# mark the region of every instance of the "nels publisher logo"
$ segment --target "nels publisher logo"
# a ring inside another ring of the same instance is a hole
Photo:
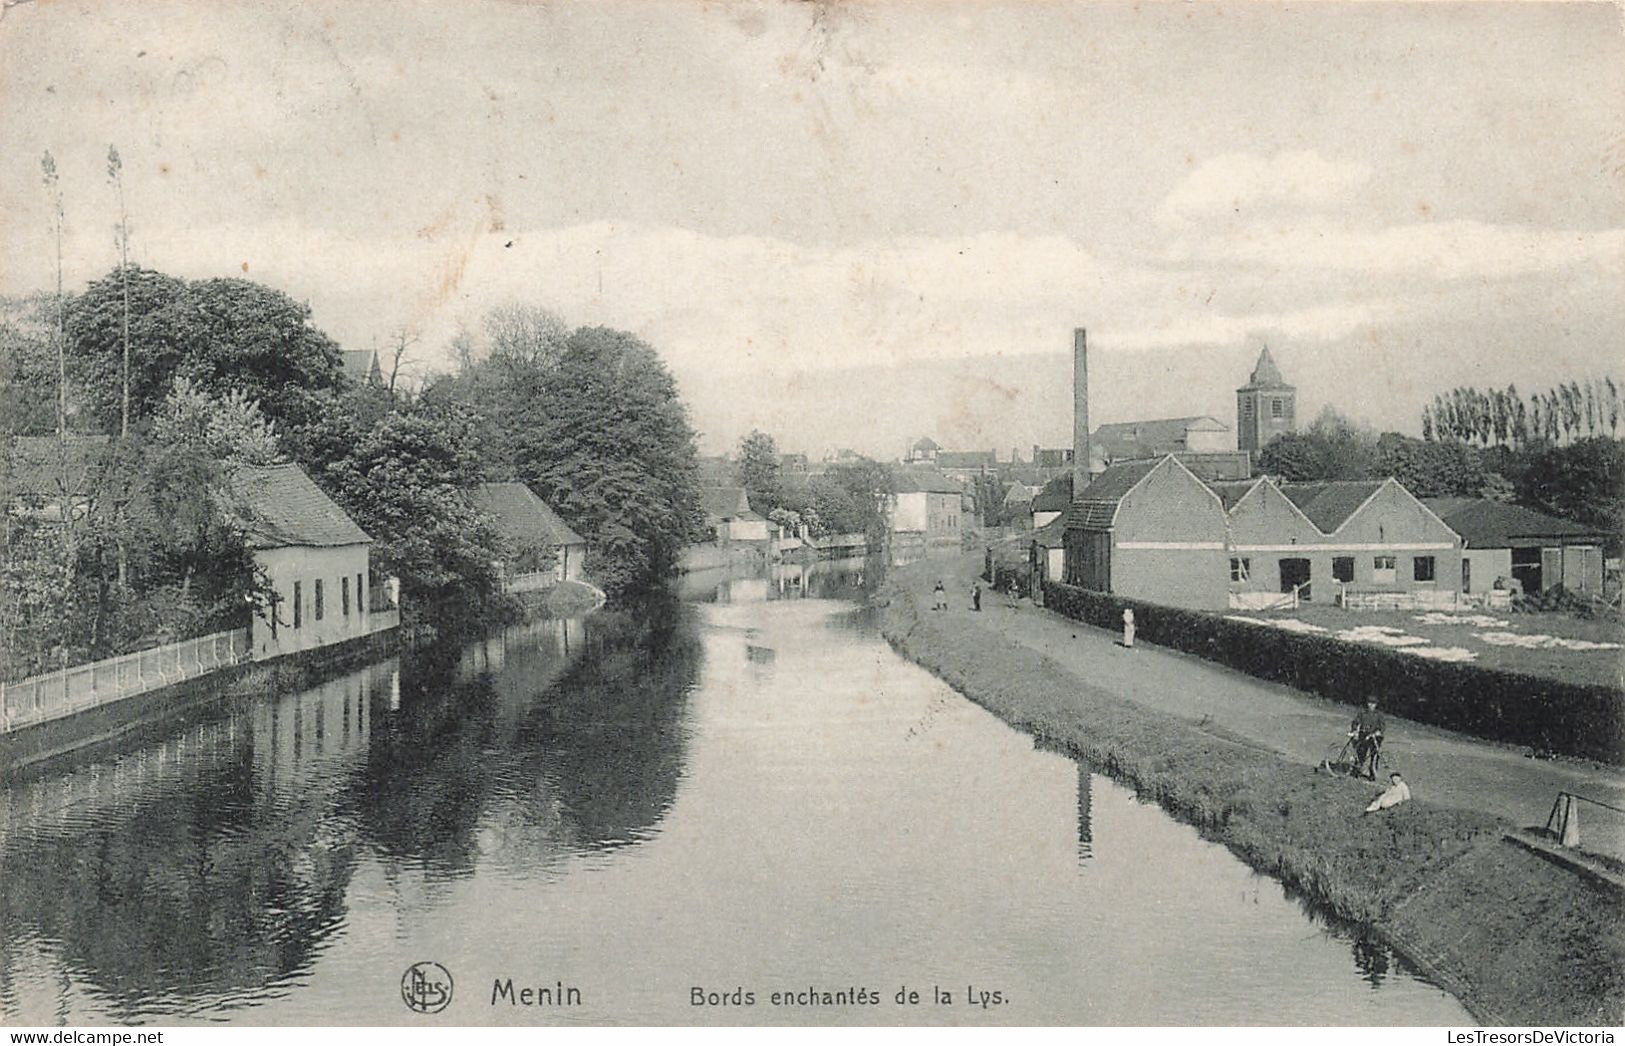
[[[404,1002],[414,1012],[426,1014],[438,1013],[449,1005],[453,991],[453,980],[446,968],[435,962],[419,962],[409,966],[401,978],[401,994]]]

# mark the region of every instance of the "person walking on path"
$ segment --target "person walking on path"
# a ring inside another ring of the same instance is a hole
[[[1354,740],[1355,774],[1374,780],[1384,735],[1385,719],[1377,709],[1377,700],[1373,697],[1367,699],[1365,709],[1358,713],[1350,724],[1349,737]]]
[[[981,597],[982,593],[979,583],[973,583],[971,594],[972,611],[977,612],[981,612]]]
[[[933,595],[933,611],[944,611],[947,607],[947,597],[943,582],[939,579],[935,585]]]

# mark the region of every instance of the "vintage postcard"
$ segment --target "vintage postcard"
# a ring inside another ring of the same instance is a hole
[[[1625,18],[1606,3],[1136,3],[1075,0],[6,1],[0,13],[0,163],[0,1024],[12,1029],[549,1026],[1615,1027],[1625,1021],[1625,673],[1620,561],[1625,509]]]

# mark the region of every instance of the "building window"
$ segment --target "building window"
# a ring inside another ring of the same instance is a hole
[[[1250,558],[1241,558],[1231,557],[1230,562],[1230,575],[1231,581],[1236,583],[1245,582],[1250,579]]]
[[[1332,572],[1334,579],[1340,582],[1347,583],[1354,581],[1354,557],[1333,557]]]
[[[293,593],[292,597],[293,607],[293,618],[292,625],[293,629],[300,629],[302,622],[302,582],[295,580],[293,584]]]
[[[358,611],[358,613],[364,613],[366,606],[361,572],[355,575],[355,594]]]
[[[1251,419],[1253,415],[1253,401],[1249,398],[1242,400],[1242,417],[1245,419]]]
[[[1375,556],[1373,560],[1373,580],[1379,582],[1394,582],[1396,578],[1396,561],[1394,556]]]
[[[342,615],[348,618],[350,611],[350,582],[348,577],[341,578],[341,599]]]
[[[1284,415],[1284,400],[1277,398],[1272,398],[1270,402],[1271,408],[1271,417],[1274,419],[1281,419]]]
[[[314,619],[318,621],[322,620],[324,615],[323,584],[322,578],[314,580]]]
[[[1435,556],[1418,556],[1413,558],[1413,572],[1414,580],[1421,582],[1431,582],[1435,580]]]

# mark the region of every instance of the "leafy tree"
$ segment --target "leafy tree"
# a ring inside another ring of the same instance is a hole
[[[194,446],[216,461],[233,461],[251,464],[269,464],[283,459],[273,424],[266,419],[257,402],[240,389],[221,396],[211,395],[184,377],[178,377],[154,422],[153,441],[162,444]]]
[[[500,558],[501,542],[488,519],[471,506],[465,492],[480,479],[481,469],[472,435],[475,418],[460,406],[441,402],[406,403],[374,420],[346,415],[329,415],[302,433],[298,445],[311,467],[313,477],[375,541],[370,553],[375,571],[399,577],[404,602],[420,609],[457,600],[478,602],[496,590],[495,562]]]
[[[1373,470],[1375,476],[1394,476],[1413,494],[1419,497],[1452,496],[1480,496],[1489,481],[1478,452],[1465,443],[1418,440],[1398,433],[1384,433],[1377,441]]]
[[[516,472],[588,539],[592,562],[605,588],[620,594],[655,582],[672,572],[681,547],[698,536],[702,526],[694,434],[672,377],[653,349],[632,334],[605,328],[583,328],[573,332],[546,378],[525,389],[510,417]]]
[[[319,410],[315,393],[340,386],[342,370],[336,344],[310,322],[310,309],[277,291],[243,279],[216,279],[189,283],[150,270],[126,268],[94,282],[72,303],[66,328],[90,409],[104,431],[117,431],[121,415],[124,312],[123,298],[129,294],[130,414],[132,425],[155,416],[177,374],[209,393],[223,395],[240,390],[259,403],[267,418],[289,428],[309,423]]]
[[[829,479],[843,491],[852,504],[851,527],[839,529],[844,533],[862,532],[867,536],[871,549],[877,549],[883,546],[890,524],[889,515],[892,499],[896,491],[895,477],[889,465],[866,459],[834,466],[828,473]]]
[[[1599,436],[1580,439],[1568,445],[1551,447],[1538,454],[1517,481],[1519,500],[1547,512],[1598,527],[1616,536],[1625,522],[1625,440]]]
[[[1285,433],[1272,440],[1260,453],[1258,469],[1267,474],[1280,476],[1289,481],[1317,481],[1367,478],[1374,474],[1376,438],[1370,431],[1327,407],[1306,432]]]
[[[773,437],[758,430],[754,430],[742,439],[738,446],[737,479],[747,492],[752,510],[765,515],[784,504],[784,493],[781,480],[778,448]]]
[[[54,306],[47,295],[28,298],[0,300],[0,435],[45,435],[55,431],[58,415],[60,382],[58,360],[51,327]],[[64,412],[71,421],[78,407],[71,391]]]

